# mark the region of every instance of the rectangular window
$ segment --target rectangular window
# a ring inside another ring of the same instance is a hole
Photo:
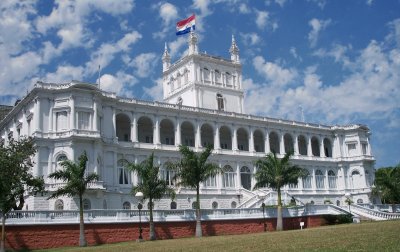
[[[119,184],[129,184],[129,176],[128,171],[124,168],[119,168]]]
[[[208,178],[205,182],[205,186],[208,187],[216,187],[216,176],[212,176]]]
[[[90,128],[90,113],[88,112],[78,112],[78,129],[89,130]]]
[[[56,127],[57,131],[67,130],[68,129],[67,124],[67,113],[66,111],[56,112]]]
[[[347,144],[349,156],[352,156],[356,154],[356,144],[354,143],[349,143],[351,144]]]
[[[311,187],[311,177],[310,175],[308,176],[304,178],[303,177],[302,183],[303,181],[303,188],[306,189],[310,189]]]
[[[362,143],[362,153],[363,155],[367,155],[367,144],[366,143]]]

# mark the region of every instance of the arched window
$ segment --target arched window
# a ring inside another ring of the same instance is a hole
[[[336,184],[336,176],[334,171],[330,170],[328,172],[328,178],[329,188],[333,189],[337,187]]]
[[[209,145],[213,146],[214,144],[214,131],[212,127],[207,123],[206,123],[201,126],[201,143],[203,147],[207,147]]]
[[[278,154],[280,153],[280,147],[278,134],[276,132],[272,132],[269,134],[269,138],[270,148],[271,152],[274,152]]]
[[[182,145],[184,145],[194,147],[195,145],[195,134],[194,127],[192,123],[188,121],[184,121],[181,125],[181,137]]]
[[[321,170],[316,170],[315,175],[316,183],[316,187],[319,189],[323,189],[324,187],[324,176]]]
[[[58,198],[55,202],[55,206],[54,209],[57,210],[64,210],[64,204],[63,200],[59,199]]]
[[[307,144],[305,136],[301,135],[299,136],[298,137],[298,142],[299,154],[302,155],[307,155]]]
[[[120,113],[122,114],[117,114],[116,119],[116,135],[118,139],[118,141],[126,141],[124,142],[130,141],[131,135],[130,137],[131,127],[131,122],[128,116],[124,114]]]
[[[119,160],[117,164],[118,176],[119,180],[119,184],[124,185],[130,184],[130,176],[129,172],[126,167],[128,164],[129,163],[125,160]]]
[[[360,172],[357,170],[353,170],[355,171],[352,171],[351,177],[352,187],[353,189],[360,188],[363,186],[362,183]]]
[[[216,98],[217,100],[217,109],[221,111],[224,111],[224,100],[222,95],[221,94],[217,94]]]
[[[237,203],[234,201],[232,201],[231,204],[231,208],[236,208],[237,207]]]
[[[363,204],[363,200],[362,199],[358,199],[357,202],[357,204]]]
[[[89,199],[83,199],[83,209],[86,210],[90,210],[91,208],[91,203]]]
[[[324,152],[326,157],[332,157],[332,148],[331,141],[327,138],[325,138],[323,142],[324,144]]]
[[[262,130],[255,130],[253,134],[254,144],[254,150],[257,152],[265,152],[265,148],[264,143],[265,143],[264,134],[260,131]]]
[[[236,174],[231,166],[227,165],[225,165],[223,171],[224,169],[224,176],[223,174],[224,180],[223,179],[224,184],[224,187],[227,188],[235,188]]]
[[[165,180],[167,184],[168,185],[173,186],[175,183],[175,172],[166,168],[160,170],[161,176],[161,178]]]
[[[123,203],[123,209],[126,210],[130,210],[131,208],[131,203],[126,201],[126,202]]]
[[[218,203],[214,201],[212,204],[212,209],[217,209],[218,207]]]
[[[167,119],[163,119],[160,123],[160,138],[161,144],[170,145],[174,145],[175,143],[175,132],[174,125],[171,120]]]
[[[227,149],[232,150],[232,139],[231,130],[226,126],[222,126],[219,131],[220,145],[221,149]]]
[[[318,138],[314,136],[313,138],[312,136],[311,142],[312,152],[313,156],[319,157],[320,155],[319,142]]]
[[[237,148],[240,150],[245,151],[249,151],[249,148],[248,143],[249,139],[247,131],[243,128],[239,128],[236,133],[237,135]]]
[[[59,170],[63,168],[61,164],[64,161],[68,159],[66,155],[65,154],[61,154],[57,156],[56,161],[56,170]]]
[[[284,136],[284,141],[285,153],[288,153],[292,151],[293,152],[294,150],[293,139],[291,135],[287,133]]]
[[[137,128],[138,134],[138,141],[142,143],[153,143],[153,124],[152,120],[149,117],[143,116],[141,117],[140,117],[137,124],[138,124]]]
[[[251,173],[250,169],[246,166],[243,166],[240,170],[241,179],[241,183],[242,187],[248,190],[251,190]]]
[[[306,176],[302,178],[303,186],[304,189],[309,189],[313,186],[311,186],[311,181],[312,177],[310,173],[307,170],[307,174]]]
[[[170,209],[173,209],[171,210],[176,209],[177,209],[177,203],[174,201],[173,200],[170,204]]]

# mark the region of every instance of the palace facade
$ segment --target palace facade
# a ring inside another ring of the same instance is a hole
[[[344,205],[347,196],[357,203],[372,203],[371,189],[374,179],[374,159],[371,152],[369,127],[362,125],[331,126],[250,115],[244,112],[244,93],[242,85],[242,69],[239,57],[239,50],[233,37],[230,49],[230,60],[199,53],[196,35],[192,32],[189,36],[187,55],[171,65],[167,46],[162,57],[164,102],[155,102],[119,97],[114,93],[105,92],[96,84],[73,81],[62,84],[37,82],[33,89],[16,105],[0,123],[1,140],[7,143],[9,136],[17,139],[23,136],[33,136],[38,149],[34,159],[33,175],[44,176],[47,191],[52,192],[64,183],[47,178],[48,174],[62,168],[59,163],[64,159],[76,160],[85,150],[88,155],[88,171],[99,174],[100,180],[89,185],[84,201],[84,209],[136,209],[137,201],[130,193],[133,184],[139,183],[136,174],[128,172],[125,166],[128,162],[141,162],[154,152],[155,159],[162,169],[160,176],[174,187],[173,173],[163,166],[168,161],[176,161],[181,157],[177,146],[184,144],[200,152],[209,143],[215,148],[210,161],[219,164],[224,172],[206,181],[201,188],[201,208],[247,208],[258,207],[263,203],[276,205],[276,193],[268,188],[253,190],[255,169],[254,161],[274,150],[281,157],[290,150],[295,151],[291,162],[309,170],[309,176],[299,180],[297,185],[289,185],[282,190],[285,203],[295,200],[297,204],[323,204],[328,202],[338,205]],[[26,210],[77,209],[77,199],[65,197],[48,201],[46,195],[26,195]],[[195,191],[184,188],[176,188],[177,196],[173,202],[168,198],[155,202],[155,209],[191,209],[195,203]]]

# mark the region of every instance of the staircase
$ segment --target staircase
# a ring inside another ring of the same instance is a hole
[[[266,205],[277,205],[277,192],[270,190],[261,189],[257,189],[257,190],[250,193],[254,194],[246,200],[241,204],[237,207],[240,208],[260,208],[263,202]],[[289,205],[292,198],[296,199],[296,205],[305,205],[303,202],[297,199],[293,196],[286,192],[284,192],[280,195],[282,195],[282,203],[285,205]]]
[[[351,213],[360,216],[361,219],[366,219],[378,221],[381,220],[385,220],[400,219],[400,213],[390,213],[372,209],[369,208],[364,206],[352,204],[350,208]]]

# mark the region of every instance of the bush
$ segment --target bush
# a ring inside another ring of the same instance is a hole
[[[326,221],[328,225],[341,224],[347,223],[351,223],[353,222],[352,215],[348,214],[343,214],[341,215],[325,215],[324,218]]]

